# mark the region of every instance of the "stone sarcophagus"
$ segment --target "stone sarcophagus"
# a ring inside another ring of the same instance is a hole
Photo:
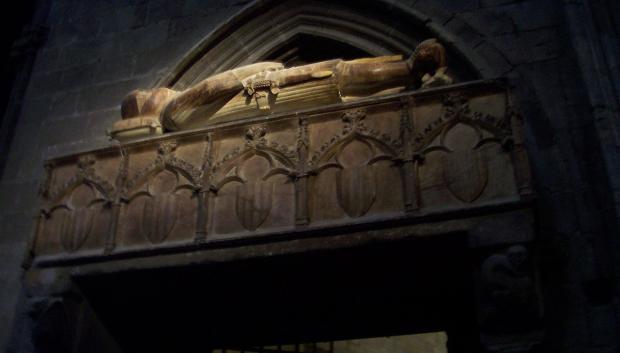
[[[519,116],[514,108],[506,85],[500,81],[479,81],[369,98],[277,114],[227,122],[140,140],[109,148],[50,160],[47,166],[48,177],[42,191],[42,210],[33,247],[34,262],[51,263],[73,259],[94,260],[117,255],[132,256],[165,250],[179,252],[235,240],[283,239],[303,237],[325,229],[371,228],[378,224],[419,224],[440,216],[479,214],[491,210],[518,207],[531,195],[529,170],[523,147]]]

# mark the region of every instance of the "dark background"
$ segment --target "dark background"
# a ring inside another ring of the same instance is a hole
[[[36,23],[35,9],[48,7],[45,1],[29,0],[23,0],[11,3],[11,6],[0,13],[0,21],[1,25],[0,38],[0,126],[0,177],[3,173],[19,111],[19,104],[14,111],[6,112],[12,98],[11,93],[15,91],[14,98],[17,102],[21,100],[26,83],[14,89],[15,83],[19,73],[23,71],[28,75],[31,68],[28,64],[27,55],[35,56],[36,51],[28,52],[28,46],[32,45],[32,38],[28,36],[34,30],[39,30],[41,40],[45,40],[45,28],[42,23]]]

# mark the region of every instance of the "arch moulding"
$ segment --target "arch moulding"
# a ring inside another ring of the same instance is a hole
[[[447,47],[450,67],[456,77],[464,79],[493,78],[494,71],[487,61],[456,36],[446,31],[429,17],[412,8],[386,0],[379,0],[366,3],[343,1],[336,4],[321,0],[280,2],[273,0],[255,0],[209,34],[177,62],[169,73],[156,82],[155,87],[169,87],[177,90],[186,88],[213,74],[251,63],[276,59],[274,53],[293,42],[298,36],[303,35],[339,42],[364,52],[371,56],[398,54],[409,56],[420,41],[433,37],[438,39]]]

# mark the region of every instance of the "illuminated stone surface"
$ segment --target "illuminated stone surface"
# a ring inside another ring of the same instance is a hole
[[[177,246],[286,233],[381,221],[415,219],[437,214],[523,203],[531,193],[529,171],[521,144],[520,120],[511,104],[509,92],[498,82],[475,82],[435,89],[367,99],[270,116],[268,121],[258,118],[211,125],[207,128],[126,144],[119,148],[96,150],[85,154],[52,160],[44,195],[45,206],[36,241],[35,262],[41,257],[103,256],[131,249]]]

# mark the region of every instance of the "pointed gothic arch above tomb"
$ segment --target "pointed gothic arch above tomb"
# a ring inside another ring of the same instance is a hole
[[[208,35],[179,60],[170,72],[157,82],[155,86],[176,89],[184,89],[214,74],[244,65],[262,61],[280,61],[284,63],[315,62],[334,58],[351,59],[370,56],[395,55],[409,56],[420,42],[428,38],[437,38],[447,47],[450,67],[453,74],[458,80],[464,81],[483,78],[489,70],[484,60],[456,37],[440,29],[423,14],[385,0],[356,2],[346,1],[333,2],[320,0],[306,1],[297,0],[291,1],[258,0],[251,3]]]

